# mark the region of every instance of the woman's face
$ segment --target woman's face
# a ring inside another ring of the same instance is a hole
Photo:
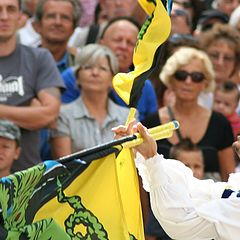
[[[78,83],[81,87],[81,92],[87,91],[87,92],[91,91],[97,92],[101,92],[105,93],[108,92],[112,84],[112,80],[113,76],[109,63],[106,57],[101,57],[93,64],[87,64],[82,66],[78,72]]]
[[[175,94],[176,98],[176,99],[180,99],[186,101],[197,101],[197,99],[200,93],[206,88],[207,81],[205,78],[205,73],[203,64],[201,60],[194,58],[189,63],[189,64],[179,67],[175,73],[171,80],[171,87]]]
[[[224,82],[229,80],[234,71],[236,63],[235,51],[229,43],[223,40],[218,40],[213,43],[207,48],[207,52],[213,64],[214,69],[216,77],[216,82],[219,83]]]

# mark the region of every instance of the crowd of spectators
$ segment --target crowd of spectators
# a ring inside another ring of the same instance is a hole
[[[0,177],[27,168],[48,159],[55,159],[114,139],[110,129],[126,122],[129,110],[114,90],[111,83],[113,76],[119,72],[126,73],[134,69],[132,58],[139,30],[147,16],[136,0],[5,0],[0,2],[0,145],[5,140],[12,150],[9,157],[4,149],[0,147]],[[173,156],[184,162],[178,151],[173,149],[190,142],[191,150],[199,155],[192,154],[190,158],[196,158],[196,165],[200,165],[203,172],[199,178],[209,178],[219,181],[226,181],[230,173],[239,170],[239,161],[230,147],[240,132],[240,106],[239,102],[240,90],[240,0],[173,0],[171,19],[172,26],[170,36],[163,45],[162,56],[158,69],[146,81],[137,108],[137,119],[149,128],[175,119],[180,122],[180,130],[175,132],[171,138],[158,141],[158,152],[167,158]],[[146,237],[147,240],[170,239],[155,219],[149,207],[149,197],[140,184],[140,188]],[[6,168],[6,161],[2,161],[3,157],[10,160]]]

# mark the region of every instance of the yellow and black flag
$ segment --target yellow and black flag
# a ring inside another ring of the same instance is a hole
[[[139,0],[139,3],[145,11],[149,16],[143,25],[139,33],[133,57],[134,70],[128,73],[119,73],[113,77],[113,86],[118,94],[124,101],[128,106],[132,108],[136,108],[145,81],[152,73],[158,66],[161,56],[161,52],[162,44],[168,37],[170,33],[171,27],[171,23],[169,14],[171,9],[172,0]]]
[[[0,179],[0,239],[13,240],[80,240],[84,239],[95,240],[107,240],[144,239],[138,188],[138,184],[136,176],[134,163],[131,160],[131,151],[126,151],[131,147],[141,143],[142,139],[138,136],[134,135],[117,140],[65,157],[58,161],[47,161],[34,167],[28,169]],[[159,139],[169,137],[178,126],[178,122],[172,122],[150,130],[154,138]]]

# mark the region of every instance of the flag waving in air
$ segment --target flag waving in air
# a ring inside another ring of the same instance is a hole
[[[158,63],[161,56],[161,44],[166,40],[170,33],[171,25],[170,17],[169,15],[172,3],[172,0],[139,0],[139,3],[149,16],[143,25],[139,33],[133,57],[134,71],[127,73],[120,73],[114,76],[113,81],[113,86],[118,94],[124,101],[128,106],[132,108],[136,108],[145,81],[152,73],[158,66]]]
[[[131,151],[125,151],[131,147],[141,143],[142,139],[138,135],[134,135],[117,140],[62,158],[60,162],[56,161],[47,161],[34,167],[28,169],[0,179],[0,239],[13,240],[80,240],[84,239],[95,240],[132,240],[136,239],[140,240],[144,239],[138,188],[137,177],[132,175],[132,169],[134,169],[134,164],[131,160]],[[178,126],[178,122],[172,122],[150,130],[154,138],[159,139],[169,137]],[[125,175],[126,172],[131,174]]]

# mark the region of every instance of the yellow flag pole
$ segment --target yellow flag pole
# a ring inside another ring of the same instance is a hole
[[[158,140],[168,138],[172,136],[173,135],[173,131],[179,128],[179,122],[177,121],[173,121],[168,123],[149,129],[149,131],[150,135],[156,140]],[[137,139],[133,140],[132,141],[123,143],[122,146],[127,148],[131,148],[136,146],[142,143],[143,141],[143,140],[140,135],[139,133],[135,134],[137,137]]]

